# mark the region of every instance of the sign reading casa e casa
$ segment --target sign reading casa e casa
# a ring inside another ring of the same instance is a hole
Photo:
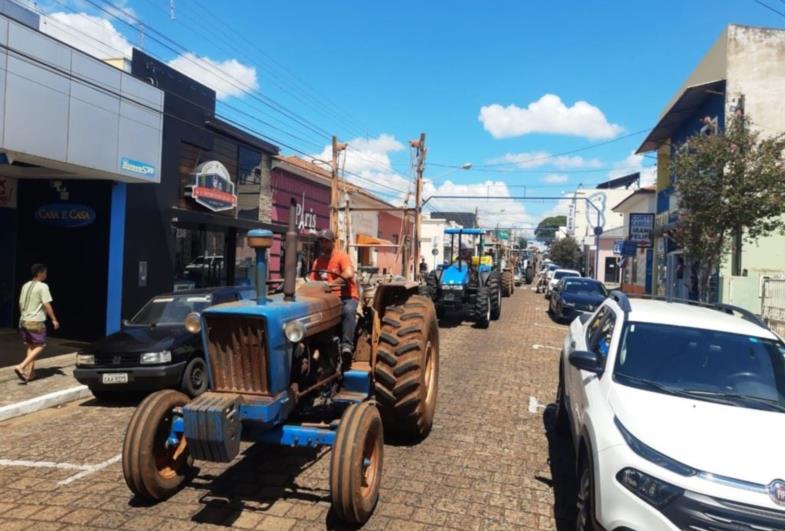
[[[96,215],[94,210],[88,205],[73,203],[52,203],[43,205],[36,209],[34,216],[35,220],[44,225],[61,227],[66,228],[76,228],[89,225],[94,222]]]
[[[120,160],[120,166],[121,170],[132,173],[145,176],[155,176],[155,167],[149,164],[131,159],[127,157],[122,157]]]
[[[197,203],[214,212],[229,210],[235,208],[237,204],[237,197],[234,184],[226,167],[220,161],[208,161],[197,166],[193,174],[194,182],[186,188],[186,196],[191,197]]]
[[[655,218],[655,214],[651,213],[629,213],[629,241],[635,242],[639,247],[650,247],[652,243]]]

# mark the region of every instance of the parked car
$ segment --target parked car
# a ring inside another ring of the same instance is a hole
[[[207,373],[203,350],[198,336],[188,332],[184,324],[185,317],[191,312],[198,312],[211,305],[255,297],[255,289],[251,287],[219,287],[175,292],[152,297],[132,319],[124,322],[121,330],[94,342],[77,355],[74,377],[81,383],[88,386],[96,398],[108,398],[121,392],[136,391],[150,391],[171,387],[178,388],[193,397],[201,393],[207,388]]]
[[[636,299],[614,291],[596,312],[573,320],[561,355],[555,420],[557,429],[571,434],[577,456],[578,484],[578,529],[631,529],[653,531],[699,530],[785,529],[785,461],[781,458],[785,429],[785,343],[750,312],[726,305],[702,307],[668,301]]]
[[[545,298],[549,299],[552,291],[555,286],[562,278],[569,277],[581,277],[581,273],[578,271],[570,269],[559,268],[551,271],[547,277],[547,283],[545,289]]]
[[[608,296],[608,291],[601,281],[591,279],[571,276],[567,276],[558,281],[551,293],[548,311],[556,320],[571,320],[583,313],[593,313],[597,308]]]

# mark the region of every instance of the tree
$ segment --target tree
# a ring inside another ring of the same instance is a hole
[[[538,225],[534,232],[537,239],[549,243],[553,240],[557,231],[560,226],[566,226],[566,216],[562,215],[552,216],[544,218]]]
[[[570,236],[568,236],[552,243],[550,247],[550,259],[555,263],[563,267],[577,269],[579,268],[581,262],[582,254],[581,248],[575,239]]]
[[[528,243],[527,239],[523,237],[519,237],[517,243],[519,248],[522,249],[526,249],[528,245]]]
[[[710,276],[721,266],[734,237],[753,242],[776,230],[783,232],[785,222],[785,134],[762,138],[759,132],[751,128],[747,117],[740,113],[730,118],[723,134],[697,134],[689,138],[682,146],[678,146],[672,162],[672,173],[679,204],[679,221],[673,237],[683,246],[686,258],[696,264],[698,279],[698,295],[701,300],[708,300]]]

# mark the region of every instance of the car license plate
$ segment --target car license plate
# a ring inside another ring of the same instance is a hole
[[[103,373],[102,376],[102,384],[115,384],[128,383],[128,373]]]

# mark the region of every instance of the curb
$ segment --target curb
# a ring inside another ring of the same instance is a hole
[[[83,385],[76,386],[39,396],[31,399],[0,407],[0,422],[13,418],[25,415],[76,400],[92,396],[92,394],[87,386]]]

